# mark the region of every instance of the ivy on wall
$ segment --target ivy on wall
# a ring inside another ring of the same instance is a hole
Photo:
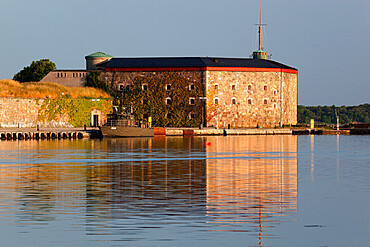
[[[193,127],[199,126],[202,122],[204,113],[204,107],[203,102],[198,98],[203,96],[204,92],[204,87],[201,81],[193,80],[180,75],[178,72],[158,72],[143,76],[137,76],[133,79],[132,84],[125,86],[121,91],[121,105],[124,111],[128,113],[133,112],[136,121],[142,120],[146,121],[148,116],[152,117],[153,126],[182,127],[182,126]]]
[[[104,116],[112,110],[112,104],[111,100],[107,99],[94,100],[90,98],[82,98],[74,99],[67,97],[58,99],[48,99],[44,100],[38,115],[38,121],[45,121],[49,122],[54,120],[55,121],[60,121],[63,117],[67,117],[69,123],[76,127],[85,126],[83,125],[90,126],[91,124],[91,112],[95,109],[101,111]]]

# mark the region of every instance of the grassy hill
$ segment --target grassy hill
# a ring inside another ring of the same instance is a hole
[[[85,87],[68,87],[53,83],[43,82],[38,82],[20,83],[16,81],[12,80],[0,80],[0,97],[25,98],[41,99],[44,98],[54,99],[67,97],[72,99],[79,98],[102,98],[107,99],[112,97],[101,90],[95,88]]]

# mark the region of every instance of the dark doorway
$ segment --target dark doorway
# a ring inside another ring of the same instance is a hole
[[[98,127],[99,125],[99,115],[93,115],[93,127]]]

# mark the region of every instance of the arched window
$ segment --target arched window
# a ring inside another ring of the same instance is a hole
[[[166,98],[166,103],[167,105],[171,105],[172,103],[172,99],[169,97]]]
[[[236,104],[236,99],[234,97],[232,100],[232,104]]]
[[[269,102],[268,101],[267,99],[264,99],[264,103],[265,105]]]
[[[264,89],[266,92],[267,89],[267,85],[264,85]]]
[[[248,85],[248,91],[251,91],[252,89],[251,85]]]
[[[248,99],[248,104],[251,105],[252,104],[252,100],[250,99]]]
[[[219,99],[217,98],[215,98],[214,102],[217,106],[219,103]]]

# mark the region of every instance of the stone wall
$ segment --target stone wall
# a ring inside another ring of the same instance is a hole
[[[270,127],[279,126],[280,122],[284,125],[289,124],[296,124],[297,120],[297,74],[281,72],[243,72],[207,71],[206,89],[207,93],[207,120],[209,126],[227,127],[229,125],[232,127],[257,127],[257,125],[263,127]]]
[[[201,83],[204,87],[204,92],[198,93],[196,98],[198,110],[195,112],[203,116],[199,123],[203,122],[203,126],[234,127],[272,127],[297,123],[297,74],[282,72],[246,72],[224,71],[177,71],[172,73],[176,73],[178,76],[189,79],[189,83],[193,82],[197,84]],[[148,78],[148,83],[156,83],[155,78],[161,79],[167,72],[103,72],[100,79],[108,83],[115,91],[120,92],[125,86],[130,85],[139,77],[144,78]],[[206,105],[204,111],[200,100],[204,93],[207,98]],[[163,87],[154,90],[167,90]],[[188,113],[189,109],[183,108]]]
[[[92,125],[93,115],[99,115],[99,124],[102,125],[106,120],[106,115],[111,109],[112,104],[110,100],[104,100],[94,101],[91,99],[70,99],[66,98],[60,99],[33,99],[11,98],[0,98],[0,127],[6,128],[9,127],[35,127],[38,125],[41,127],[71,127],[82,126],[85,124],[88,126]]]
[[[39,121],[39,113],[45,100],[43,99],[32,99],[10,98],[0,98],[0,127],[35,127],[38,125],[41,127],[73,127],[69,122],[69,116],[61,116],[57,119],[53,119],[52,121]]]

